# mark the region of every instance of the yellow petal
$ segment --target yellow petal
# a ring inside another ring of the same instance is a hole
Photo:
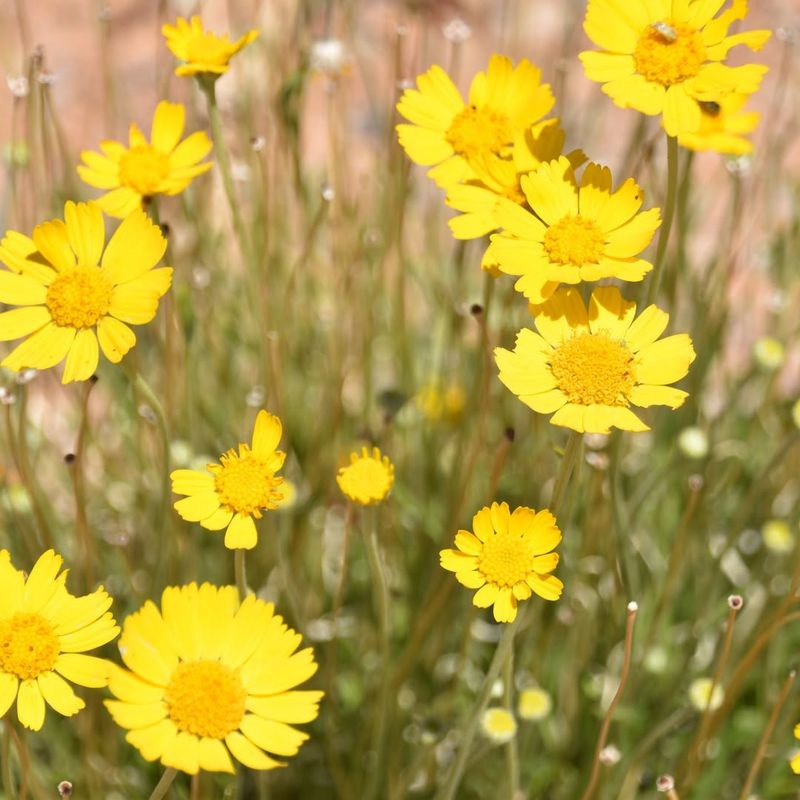
[[[215,489],[209,488],[178,501],[174,504],[174,508],[183,519],[190,522],[197,522],[210,516],[216,512],[220,507],[220,499],[218,494]]]
[[[133,746],[137,748],[145,760],[152,761],[159,759],[164,751],[178,735],[177,727],[171,719],[163,719],[156,724],[148,727],[132,730],[126,734],[125,739]]]
[[[663,125],[666,132],[669,136],[677,136],[684,133],[692,133],[698,130],[701,124],[701,112],[698,104],[693,97],[688,95],[684,86],[678,84],[669,87],[666,92],[663,114]]]
[[[595,289],[590,298],[588,314],[590,328],[593,333],[603,332],[611,338],[617,340],[623,340],[634,319],[636,308],[636,303],[623,298],[618,288],[613,286],[606,286]]]
[[[65,220],[69,244],[76,255],[78,265],[95,267],[99,265],[100,258],[105,242],[105,232],[102,211],[96,203],[75,203],[68,200],[65,206]]]
[[[262,770],[272,769],[283,765],[282,763],[269,757],[239,732],[234,732],[225,737],[225,741],[233,756],[240,762],[251,769]]]
[[[104,316],[97,322],[97,335],[101,349],[108,360],[113,363],[118,363],[124,356],[136,344],[136,337],[134,333],[127,325],[111,316]]]
[[[114,287],[108,313],[125,322],[132,324],[145,324],[151,321],[157,313],[160,298],[168,289],[171,283],[172,269],[168,268],[153,269],[145,275]]]
[[[51,319],[49,311],[43,306],[30,306],[10,310],[0,314],[0,341],[8,341],[24,337],[38,330],[48,323]]]
[[[177,735],[166,742],[160,759],[163,766],[172,767],[192,775],[197,774],[199,767],[199,740],[197,736],[184,731],[179,731]]]
[[[207,738],[201,738],[199,742],[198,755],[199,767],[201,770],[214,772],[223,772],[234,774],[235,770],[227,749],[220,740]]]
[[[194,495],[203,492],[213,490],[214,486],[214,477],[210,473],[187,469],[173,470],[170,476],[172,483],[172,491],[177,494],[184,495]]]
[[[111,238],[102,258],[103,275],[114,285],[130,281],[142,275],[154,267],[166,252],[167,243],[158,226],[151,222],[143,210],[137,209],[126,217]]]
[[[487,583],[474,594],[473,599],[473,605],[479,608],[485,608],[491,606],[496,600],[499,593],[499,589],[497,585],[492,583]]]
[[[240,730],[253,744],[264,750],[277,755],[288,756],[295,755],[299,750],[301,745],[309,738],[307,734],[283,723],[265,719],[249,713],[242,720],[240,724]]]
[[[111,662],[104,659],[82,654],[72,653],[63,653],[58,656],[54,666],[55,671],[68,680],[79,685],[94,688],[104,687],[108,684]]]
[[[0,302],[12,305],[22,306],[37,305],[45,303],[47,295],[47,289],[45,285],[29,276],[16,274],[1,269],[0,274]]]
[[[26,581],[23,599],[23,606],[25,611],[31,613],[40,611],[50,599],[57,588],[55,581],[63,563],[62,557],[50,549],[40,556],[32,568]]]
[[[164,687],[150,683],[131,672],[109,662],[109,676],[108,685],[109,689],[116,699],[135,705],[156,703],[163,698]]]
[[[472,524],[475,535],[482,542],[487,541],[494,533],[492,525],[490,508],[484,507],[473,516]]]
[[[201,161],[212,150],[212,142],[204,131],[197,131],[189,136],[174,149],[170,156],[170,172],[191,166]]]
[[[543,599],[553,601],[559,599],[563,590],[563,582],[555,576],[551,575],[545,577],[533,574],[527,577],[526,581],[532,590]]]
[[[17,676],[0,670],[0,718],[4,717],[16,698],[18,689],[19,681]]]
[[[262,409],[258,414],[255,424],[252,440],[252,449],[255,455],[261,458],[266,458],[272,455],[276,448],[280,440],[282,433],[282,426],[279,418]]]
[[[183,132],[185,120],[185,110],[183,104],[161,101],[155,110],[151,130],[151,143],[154,148],[162,153],[167,154],[171,153],[178,143]]]
[[[463,530],[459,530],[456,534],[455,543],[459,550],[467,554],[475,556],[480,554],[482,550],[481,542],[472,534]]]
[[[141,210],[142,200],[142,196],[129,187],[119,187],[95,200],[103,211],[110,216],[123,219],[125,218],[137,209]]]
[[[20,723],[25,727],[35,731],[41,729],[45,718],[45,703],[36,680],[27,679],[20,682],[17,698],[17,713]]]
[[[119,726],[128,729],[146,728],[156,724],[168,716],[168,708],[164,702],[160,701],[144,704],[134,704],[111,700],[106,700],[104,704],[114,720]]]
[[[258,697],[248,696],[246,703],[246,709],[262,717],[280,722],[297,724],[310,722],[318,716],[319,710],[319,704],[324,692],[309,690],[297,690],[269,697]]]
[[[99,353],[97,336],[91,328],[78,331],[68,353],[62,377],[63,384],[75,381],[83,381],[89,379],[97,369]]]
[[[502,623],[510,623],[516,618],[517,612],[517,600],[513,593],[512,589],[508,587],[504,587],[500,589],[494,604],[493,613],[495,621]]]
[[[477,589],[483,586],[486,582],[485,578],[475,569],[460,571],[455,573],[456,579],[459,583],[467,588],[473,589]]]
[[[40,674],[36,679],[40,692],[47,703],[59,713],[67,717],[72,716],[85,707],[84,701],[77,696],[67,682],[53,671],[49,671]]]
[[[606,234],[606,243],[604,247],[604,253],[609,256],[617,258],[629,258],[637,255],[649,244],[661,222],[659,209],[653,208],[637,215],[629,222]]]
[[[413,162],[424,166],[438,164],[453,155],[453,148],[445,139],[441,131],[422,128],[415,125],[397,124],[398,141]]]
[[[255,547],[257,543],[257,531],[255,523],[251,516],[237,513],[234,516],[226,531],[224,541],[225,546],[229,549],[251,549]]]
[[[19,345],[1,362],[3,366],[15,371],[19,371],[26,368],[31,368],[43,370],[54,366],[65,358],[75,337],[76,332],[74,328],[66,328],[58,326],[51,322],[31,335]]]
[[[70,269],[76,265],[75,256],[69,242],[67,227],[62,220],[53,220],[39,224],[35,227],[32,236],[38,250],[55,269],[60,272]]]
[[[687,392],[671,387],[663,386],[638,385],[633,388],[629,396],[630,402],[635,405],[641,407],[649,407],[653,405],[664,405],[674,409],[680,407],[688,396]]]
[[[619,106],[623,108],[633,108],[645,114],[652,115],[660,114],[664,108],[665,96],[666,92],[664,86],[646,80],[643,76],[637,74],[628,77],[616,79],[605,83],[601,89]]]
[[[559,553],[548,553],[548,554],[535,557],[532,563],[532,567],[535,572],[542,575],[552,572],[557,566],[559,562]]]
[[[687,374],[689,366],[694,360],[695,354],[690,337],[685,334],[678,334],[659,340],[640,349],[637,355],[636,377],[638,382],[647,384],[662,385],[669,384],[681,379]]]
[[[563,155],[557,160],[540,165],[537,170],[521,178],[521,186],[533,211],[548,225],[552,225],[567,216],[578,214],[578,194],[571,165]]]
[[[635,319],[628,331],[625,339],[632,352],[636,353],[643,347],[656,341],[666,328],[669,320],[669,315],[654,305],[650,305]]]
[[[227,528],[233,517],[233,512],[221,507],[214,514],[200,521],[201,526],[208,530],[217,531]]]

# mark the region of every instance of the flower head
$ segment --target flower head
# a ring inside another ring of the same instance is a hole
[[[635,319],[636,304],[623,298],[618,288],[609,286],[594,289],[587,309],[577,288],[560,289],[544,304],[532,307],[538,333],[526,328],[518,332],[514,351],[496,348],[495,358],[500,370],[499,378],[519,399],[538,413],[552,414],[551,423],[587,433],[609,433],[611,427],[632,431],[644,431],[650,428],[631,410],[631,406],[666,405],[675,409],[684,403],[687,393],[667,385],[684,378],[695,355],[689,335],[681,334],[659,339],[669,320],[669,315],[651,304]]]
[[[790,764],[792,771],[796,774],[800,774],[800,752],[791,759]],[[800,724],[798,724],[794,727],[793,734],[796,739],[800,739]]]
[[[515,67],[509,58],[495,54],[491,57],[486,72],[480,72],[473,79],[469,93],[469,104],[465,103],[460,93],[444,70],[436,65],[417,77],[417,89],[406,89],[397,105],[398,112],[412,124],[397,125],[398,139],[411,160],[420,165],[436,165],[427,174],[442,188],[476,177],[471,164],[486,156],[511,156],[513,142],[550,111],[555,102],[549,86],[541,83],[541,71],[525,58]]]
[[[100,143],[101,153],[86,150],[81,153],[83,164],[77,166],[78,173],[84,182],[96,188],[110,190],[96,201],[110,216],[125,217],[135,209],[142,207],[143,200],[159,194],[176,195],[185,190],[193,179],[211,168],[212,162],[201,163],[213,146],[205,132],[199,130],[180,142],[185,122],[185,108],[182,104],[163,101],[157,107],[152,121],[150,143],[135,123],[130,124],[128,147],[117,141],[105,140]]]
[[[438,422],[442,421],[455,422],[459,420],[464,410],[466,403],[466,395],[461,385],[457,383],[451,383],[443,387],[438,382],[433,382],[424,386],[415,396],[415,403],[426,419],[431,422]]]
[[[198,16],[193,16],[190,22],[180,16],[174,25],[165,24],[161,28],[169,49],[179,60],[186,62],[176,67],[175,74],[179,76],[210,75],[213,79],[228,71],[230,59],[260,35],[258,30],[253,29],[232,43],[227,35],[220,36],[205,30]]]
[[[252,549],[257,544],[257,532],[254,519],[261,519],[263,510],[277,508],[283,496],[282,488],[283,478],[275,476],[284,463],[285,453],[276,449],[282,434],[282,426],[279,418],[262,409],[257,415],[251,445],[240,443],[238,451],[231,449],[221,456],[219,463],[208,464],[206,473],[190,469],[175,470],[171,474],[173,493],[187,496],[173,505],[183,520],[198,522],[208,530],[226,530],[224,544],[228,549]]]
[[[707,708],[711,710],[715,710],[721,706],[724,699],[724,691],[722,687],[714,682],[711,678],[703,677],[694,680],[691,684],[689,690],[689,698],[690,702],[695,709],[702,712]]]
[[[542,165],[520,180],[530,211],[508,200],[497,205],[496,216],[504,231],[493,236],[484,261],[491,260],[503,273],[521,276],[514,287],[532,302],[540,303],[549,298],[561,283],[572,284],[612,277],[627,281],[640,281],[653,265],[637,256],[647,247],[660,224],[660,210],[655,208],[639,213],[645,194],[631,177],[613,193],[610,169],[593,163],[587,164],[578,187],[572,164],[564,156]]]
[[[551,574],[558,564],[559,556],[553,550],[561,540],[561,533],[551,512],[547,510],[537,511],[524,506],[516,508],[512,514],[507,503],[494,503],[489,507],[484,507],[473,518],[473,533],[463,530],[458,531],[455,538],[456,549],[440,550],[441,567],[455,573],[458,582],[470,589],[478,589],[472,603],[479,608],[493,606],[494,619],[498,622],[511,622],[516,618],[518,602],[527,599],[534,593],[547,600],[558,600],[563,589],[563,582]]]
[[[771,35],[766,29],[728,35],[729,26],[747,15],[747,0],[732,0],[732,5],[716,17],[726,0],[682,0],[632,0],[626,4],[612,0],[589,0],[584,26],[587,35],[600,49],[580,53],[587,77],[603,84],[603,90],[619,107],[635,109],[647,115],[663,115],[663,124],[668,136],[696,133],[702,126],[702,111],[698,101],[717,102],[731,92],[749,94],[756,91],[768,67],[758,64],[730,67],[723,63],[732,47],[742,44],[754,50],[760,49]]]
[[[770,551],[783,554],[793,552],[795,545],[795,538],[791,531],[789,524],[785,520],[779,519],[769,519],[761,526],[761,536],[765,545]]]
[[[67,571],[61,571],[62,557],[49,550],[40,557],[27,576],[12,565],[8,551],[0,549],[0,712],[0,717],[4,717],[16,698],[18,720],[28,729],[39,730],[44,723],[46,704],[64,716],[73,716],[86,705],[74,692],[67,681],[83,686],[97,688],[107,686],[110,662],[84,653],[112,641],[120,632],[109,610],[112,600],[102,587],[87,596],[75,597],[65,587]]]
[[[2,365],[17,372],[27,368],[48,369],[66,359],[62,383],[89,379],[98,367],[98,346],[112,363],[118,363],[137,341],[128,324],[146,324],[155,317],[159,301],[171,284],[172,268],[153,269],[166,251],[166,242],[158,226],[139,208],[124,219],[106,245],[102,211],[96,203],[75,203],[68,201],[65,206],[64,220],[51,220],[35,227],[31,238],[10,230],[0,244],[0,259],[11,271],[0,270],[0,302],[20,307],[0,314],[0,341],[28,337],[2,361]]]
[[[732,93],[713,101],[698,101],[701,114],[700,127],[693,133],[679,134],[678,141],[680,145],[694,151],[714,151],[721,154],[736,156],[747,155],[753,151],[753,142],[745,136],[755,131],[760,118],[759,112],[742,110],[750,97],[745,94]]]
[[[309,735],[291,726],[315,720],[323,692],[294,689],[314,675],[318,667],[311,647],[298,651],[302,638],[274,613],[274,606],[250,595],[241,604],[235,587],[192,584],[164,589],[160,610],[151,600],[125,620],[118,647],[127,669],[113,667],[108,687],[116,699],[104,701],[115,722],[129,731],[125,737],[145,758],[195,775],[199,770],[234,772],[231,756],[251,769],[265,770],[284,765],[272,756],[294,756]]]
[[[512,713],[506,709],[501,707],[492,707],[484,710],[480,722],[482,732],[488,739],[496,744],[504,744],[512,740],[516,734],[517,730],[517,723]]]
[[[549,715],[552,709],[552,698],[546,691],[538,687],[529,687],[519,692],[517,711],[521,719],[534,721],[544,719]]]
[[[340,489],[351,501],[363,505],[377,504],[387,496],[394,482],[394,467],[388,456],[382,455],[379,448],[373,447],[371,454],[366,447],[362,447],[361,454],[350,453],[350,465],[340,468],[336,479]]]

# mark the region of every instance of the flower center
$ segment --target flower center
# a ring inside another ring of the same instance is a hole
[[[203,33],[190,39],[187,44],[187,63],[201,63],[217,65],[224,65],[228,63],[230,55],[229,48],[226,44],[225,40],[213,34]]]
[[[246,445],[241,445],[238,455],[234,450],[230,450],[220,458],[221,466],[212,464],[211,471],[215,473],[215,487],[220,497],[220,502],[234,512],[261,517],[260,509],[277,507],[282,494],[276,490],[283,480],[275,477],[273,470],[268,467],[267,463],[258,458]]]
[[[191,662],[181,662],[175,669],[164,693],[164,699],[168,707],[169,715],[179,730],[201,737],[223,739],[230,733],[238,728],[244,716],[246,693],[238,673],[216,661],[200,660]]]
[[[60,642],[49,622],[37,613],[18,612],[9,618],[0,620],[0,671],[12,674],[23,680],[31,679],[52,669],[60,652]]]
[[[488,582],[503,587],[510,587],[524,580],[531,573],[534,558],[526,542],[519,536],[514,536],[509,533],[498,533],[487,540],[483,545],[482,550],[478,563],[478,568]]]
[[[585,405],[628,406],[628,396],[636,381],[633,355],[626,346],[602,333],[584,333],[573,337],[559,346],[552,355],[550,361],[551,371],[557,382],[559,389],[566,394],[570,402]]]
[[[163,181],[169,173],[169,160],[167,156],[157,150],[151,145],[144,144],[134,147],[127,151],[121,158],[119,164],[119,179],[122,184],[132,189],[143,196],[150,196],[160,191]]]
[[[480,109],[470,106],[458,113],[453,120],[445,136],[457,154],[469,159],[487,153],[500,153],[505,146],[512,143],[513,135],[509,119],[506,115],[487,109]]]
[[[92,326],[109,311],[113,287],[109,281],[97,266],[77,266],[58,275],[48,288],[45,302],[55,323],[60,326],[79,328],[87,328]]]
[[[680,83],[697,75],[706,60],[706,52],[700,32],[686,24],[675,24],[661,21],[654,23],[646,28],[639,38],[634,54],[635,65],[637,72],[649,81],[668,86]]]
[[[591,220],[578,215],[565,217],[549,227],[544,236],[544,247],[552,263],[565,265],[569,264],[576,265],[591,263],[598,263],[603,252],[604,236],[600,228]]]

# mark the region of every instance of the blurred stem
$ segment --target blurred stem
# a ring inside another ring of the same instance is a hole
[[[660,230],[656,254],[647,294],[647,306],[655,301],[658,291],[662,275],[663,263],[665,259],[670,232],[675,214],[677,195],[678,151],[677,137],[667,136],[667,194],[665,204],[663,220]]]
[[[18,796],[13,778],[11,763],[11,722],[8,718],[4,720],[5,726],[5,734],[2,739],[2,744],[0,748],[0,761],[2,765],[2,783],[4,794],[10,800],[16,800]]]
[[[570,477],[579,459],[583,441],[582,434],[575,431],[571,431],[567,442],[557,476],[555,480],[550,506],[551,512],[556,516],[562,505]]]
[[[506,745],[506,759],[508,775],[508,794],[509,800],[515,800],[519,791],[520,775],[518,744],[517,736],[513,735]],[[510,648],[508,654],[504,668],[504,704],[509,714],[513,715],[514,665],[514,649]]]
[[[247,580],[246,575],[246,564],[245,560],[246,550],[238,548],[234,550],[234,563],[235,581],[240,599],[240,603],[244,601],[248,594]]]
[[[165,797],[167,792],[175,779],[178,773],[177,769],[168,766],[165,770],[161,778],[151,794],[148,800],[161,800]]]

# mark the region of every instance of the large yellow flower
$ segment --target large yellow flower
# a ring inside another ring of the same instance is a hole
[[[518,507],[511,514],[508,503],[496,503],[483,508],[473,518],[473,533],[460,529],[455,538],[456,549],[440,550],[441,567],[455,573],[456,579],[467,588],[478,590],[473,597],[473,604],[480,608],[492,606],[496,622],[511,622],[516,618],[518,603],[534,594],[551,601],[558,600],[563,590],[563,582],[551,574],[558,564],[559,556],[552,551],[561,540],[561,533],[551,512],[547,510],[537,511],[527,507]]]
[[[206,473],[188,469],[179,469],[171,473],[173,493],[187,496],[173,505],[183,519],[199,523],[208,530],[226,530],[224,544],[228,549],[252,549],[257,544],[257,531],[254,519],[262,518],[262,510],[278,508],[283,496],[281,486],[284,480],[275,474],[283,465],[286,453],[275,450],[283,433],[279,418],[261,409],[255,423],[251,446],[240,442],[238,453],[232,448],[220,457],[220,463],[209,464]]]
[[[427,173],[440,187],[447,188],[462,181],[475,178],[472,162],[488,155],[510,157],[513,143],[549,112],[555,102],[548,84],[541,84],[541,71],[524,58],[515,68],[509,58],[495,54],[490,59],[487,70],[476,75],[471,83],[468,106],[463,100],[460,93],[444,70],[435,65],[417,78],[417,89],[406,89],[397,105],[398,112],[412,124],[397,125],[399,141],[413,162],[423,165],[437,165]]]
[[[653,265],[637,256],[650,242],[660,223],[660,212],[657,207],[638,214],[645,194],[631,177],[613,193],[610,169],[593,163],[587,164],[578,187],[572,166],[567,158],[563,156],[557,160],[542,164],[537,169],[521,179],[522,189],[534,214],[507,200],[497,204],[496,215],[504,231],[493,236],[483,261],[496,265],[503,273],[521,276],[514,287],[534,303],[544,302],[561,283],[573,284],[613,277],[628,281],[640,281]]]
[[[103,214],[96,203],[75,203],[67,201],[63,219],[45,222],[35,227],[31,238],[14,231],[8,232],[0,244],[0,259],[11,271],[0,270],[0,302],[20,307],[0,314],[0,340],[5,341],[28,337],[0,363],[15,372],[26,368],[47,369],[66,359],[62,383],[89,379],[98,367],[98,344],[109,361],[117,364],[134,345],[137,338],[127,324],[144,325],[155,317],[159,301],[171,284],[172,268],[153,269],[166,251],[166,242],[158,226],[152,223],[142,210],[136,210],[123,220],[106,247]]]
[[[162,29],[168,48],[177,58],[185,63],[176,67],[175,74],[179,76],[210,75],[213,79],[228,71],[230,59],[258,36],[259,32],[254,28],[233,43],[226,35],[220,36],[205,30],[198,16],[193,16],[190,22],[181,17],[177,19],[175,25],[163,24]]]
[[[92,688],[107,686],[111,662],[84,653],[112,641],[120,632],[109,610],[112,600],[102,587],[87,596],[75,597],[65,587],[67,571],[60,572],[63,559],[50,549],[40,557],[27,576],[12,565],[8,551],[0,549],[0,699],[0,717],[4,717],[16,698],[18,720],[28,729],[39,730],[44,723],[46,704],[64,716],[72,716],[86,706],[66,681]]]
[[[741,94],[729,94],[717,101],[705,101],[699,102],[701,113],[701,126],[696,132],[679,135],[678,142],[682,146],[695,151],[714,151],[722,154],[735,155],[746,155],[752,152],[754,143],[744,135],[750,133],[757,127],[760,117],[759,112],[742,110],[750,96]]]
[[[160,194],[175,195],[185,190],[193,179],[211,168],[212,162],[200,163],[211,150],[212,144],[205,132],[199,130],[180,142],[185,123],[185,110],[182,104],[163,101],[157,106],[152,123],[150,144],[136,124],[131,122],[129,133],[129,146],[113,140],[105,140],[100,143],[102,154],[87,150],[80,153],[84,164],[76,166],[81,179],[94,188],[111,190],[96,201],[107,214],[117,217],[124,217],[141,206],[144,199]]]
[[[314,675],[318,667],[311,647],[298,651],[302,638],[274,613],[274,606],[250,595],[241,604],[234,586],[192,585],[166,588],[162,595],[161,610],[151,600],[125,620],[118,646],[127,670],[113,666],[108,687],[117,699],[104,702],[116,723],[129,731],[125,737],[145,758],[195,775],[199,770],[235,772],[230,755],[246,766],[261,771],[285,765],[271,756],[294,756],[309,735],[291,726],[316,719],[322,691],[299,691],[294,688]]]
[[[635,319],[636,304],[623,298],[618,288],[612,286],[595,288],[587,311],[578,289],[561,288],[546,303],[532,308],[538,333],[526,328],[519,331],[513,352],[499,347],[494,351],[501,382],[536,412],[552,415],[551,423],[587,433],[609,433],[611,427],[632,431],[649,430],[648,426],[631,410],[631,406],[665,405],[674,409],[682,405],[688,393],[668,386],[686,375],[695,355],[689,335],[681,334],[659,339],[669,320],[669,315],[651,304]]]
[[[696,101],[717,101],[730,92],[750,94],[756,90],[768,67],[758,64],[730,67],[722,63],[733,46],[743,44],[754,50],[760,49],[771,35],[766,29],[727,35],[732,23],[747,15],[747,0],[733,0],[731,7],[716,16],[726,0],[589,0],[584,26],[585,33],[601,50],[580,53],[587,77],[603,84],[603,90],[618,106],[635,109],[647,115],[663,115],[663,126],[670,136],[695,132],[701,127],[701,112]]]

